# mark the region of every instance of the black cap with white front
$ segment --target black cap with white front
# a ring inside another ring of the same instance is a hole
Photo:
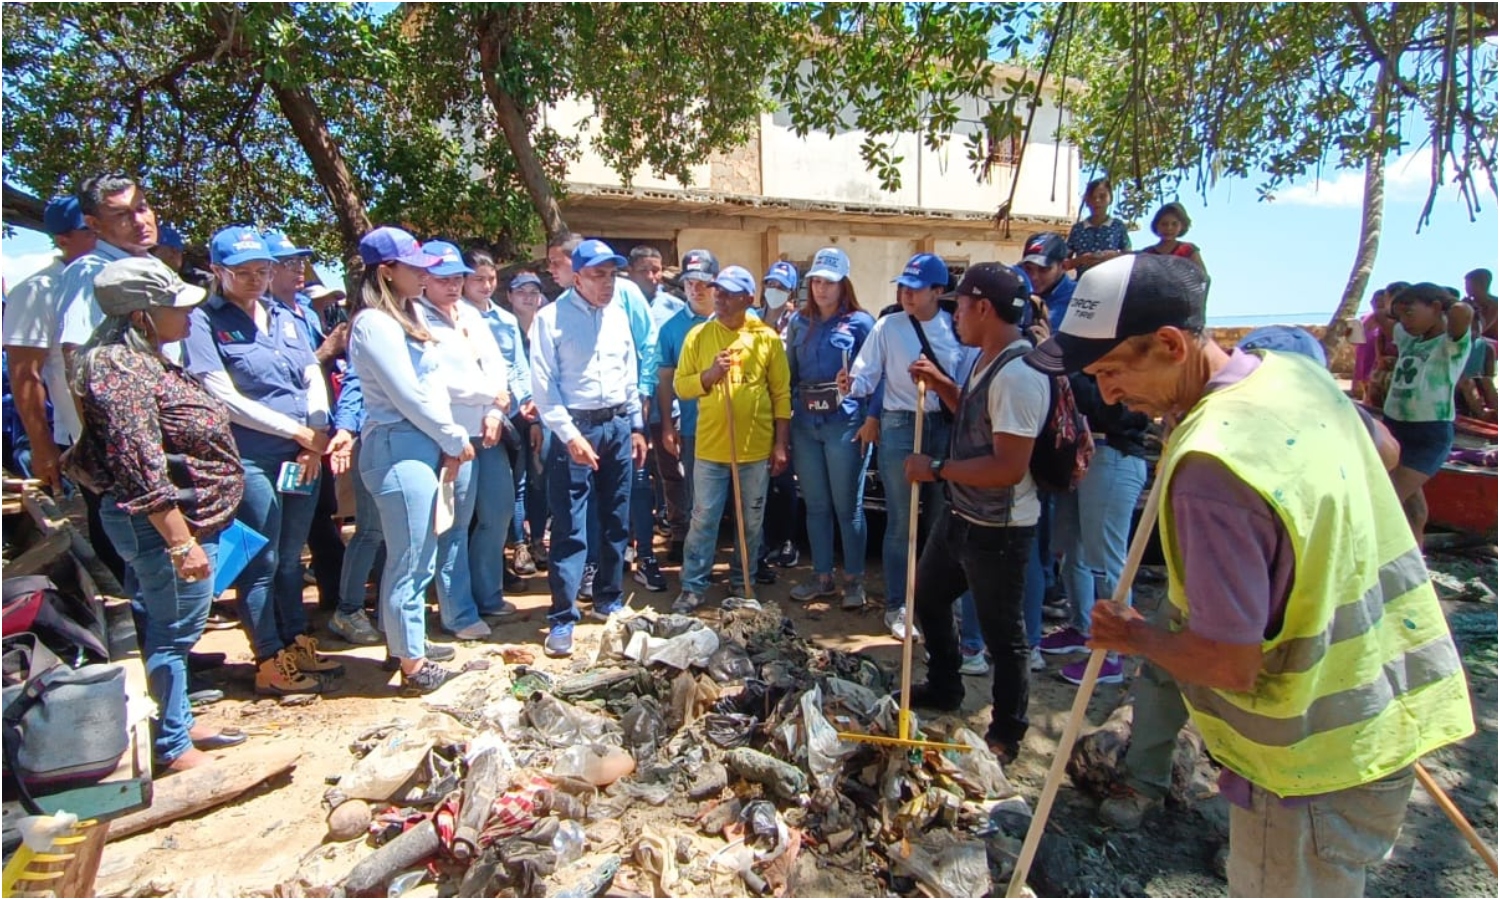
[[[1150,254],[1131,254],[1115,258],[1090,268],[1079,280],[1058,332],[1026,357],[1028,362],[1040,371],[1057,374],[1076,372],[1095,362],[1132,336],[1151,334],[1167,325],[1197,332],[1204,326],[1207,284],[1202,268],[1188,259]]]
[[[1008,321],[1017,321],[1024,312],[1029,295],[1026,285],[1013,269],[1000,263],[986,262],[975,264],[966,270],[957,288],[952,293],[943,295],[943,300],[965,296],[988,299]]]

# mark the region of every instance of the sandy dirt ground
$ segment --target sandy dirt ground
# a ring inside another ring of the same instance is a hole
[[[210,631],[198,649],[228,653],[228,665],[208,675],[228,698],[202,711],[201,721],[250,730],[251,741],[222,755],[244,757],[295,746],[303,755],[292,775],[259,786],[234,803],[108,845],[95,889],[106,896],[226,896],[270,893],[299,878],[312,885],[333,885],[372,849],[365,842],[325,843],[325,811],[320,804],[330,778],[346,772],[355,760],[348,747],[359,735],[384,722],[421,719],[425,705],[461,697],[494,671],[468,673],[429,699],[398,697],[395,677],[380,670],[384,647],[352,647],[322,631],[324,649],[340,658],[348,669],[335,691],[304,707],[254,697],[250,649],[241,631]],[[1213,866],[1214,855],[1225,842],[1227,819],[1218,798],[1153,812],[1138,832],[1106,830],[1096,820],[1094,801],[1064,784],[1051,817],[1050,832],[1060,848],[1038,863],[1057,892],[1083,896],[1225,896],[1228,888]],[[1488,602],[1455,601],[1444,605],[1473,625],[1462,640],[1480,730],[1471,739],[1428,757],[1427,766],[1492,846],[1496,835],[1496,721],[1495,606],[1492,594]],[[1497,884],[1438,808],[1419,788],[1414,792],[1402,837],[1390,859],[1371,870],[1370,896],[1494,896]],[[811,574],[804,557],[803,566],[782,572],[779,584],[759,588],[762,599],[778,601],[800,636],[833,648],[866,652],[892,671],[899,664],[900,646],[884,630],[878,560],[872,560],[867,585],[871,603],[855,614],[824,603],[800,605],[786,597],[791,585]],[[1048,671],[1034,674],[1031,698],[1032,724],[1019,759],[1006,773],[1024,797],[1036,800],[1076,690],[1056,675],[1065,658],[1051,657]],[[511,596],[522,612],[485,641],[459,644],[456,664],[483,657],[500,670],[499,644],[521,644],[539,651],[548,604],[544,575],[531,579],[529,592]],[[810,864],[800,893],[869,895],[884,889],[873,870],[880,861],[868,856],[868,871],[828,872]],[[586,621],[576,634],[577,652],[572,661],[537,660],[540,667],[556,673],[585,671],[603,626]],[[987,680],[970,677],[963,715],[981,732],[988,721]],[[668,570],[669,591],[653,595],[626,578],[627,592],[635,590],[633,606],[667,611],[676,590],[676,570]],[[1122,701],[1127,685],[1101,686],[1089,707],[1095,725]],[[1141,606],[1149,606],[1161,596],[1161,572],[1146,569],[1137,582]],[[1495,584],[1495,560],[1481,556],[1461,561]],[[436,888],[428,883],[407,896],[433,896]],[[728,590],[716,583],[708,599],[717,602]],[[735,882],[714,885],[714,890],[738,890]],[[320,629],[327,613],[313,613]]]

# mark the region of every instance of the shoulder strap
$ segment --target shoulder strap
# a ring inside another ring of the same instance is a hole
[[[908,315],[908,319],[916,333],[921,347],[921,351],[934,365],[945,378],[952,380],[951,376],[934,353],[920,321],[914,316]]]

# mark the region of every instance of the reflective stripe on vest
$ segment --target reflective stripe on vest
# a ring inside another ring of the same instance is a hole
[[[1263,666],[1253,690],[1240,692],[1183,684],[1183,695],[1211,753],[1222,763],[1267,790],[1284,797],[1324,793],[1363,784],[1397,771],[1431,750],[1473,733],[1472,715],[1461,664],[1420,553],[1362,421],[1325,371],[1301,357],[1263,352],[1261,365],[1244,380],[1207,394],[1183,420],[1164,449],[1159,476],[1168,479],[1160,513],[1169,577],[1168,598],[1179,622],[1191,627],[1189,602],[1184,593],[1184,564],[1171,507],[1171,480],[1177,466],[1190,455],[1209,456],[1258,493],[1285,529],[1294,558],[1294,579],[1278,630],[1262,641]]]

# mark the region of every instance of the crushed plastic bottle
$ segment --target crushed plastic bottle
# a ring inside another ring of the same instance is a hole
[[[561,868],[581,858],[584,852],[586,843],[586,835],[581,825],[573,821],[561,821],[552,841],[552,847],[555,854],[557,867]]]

